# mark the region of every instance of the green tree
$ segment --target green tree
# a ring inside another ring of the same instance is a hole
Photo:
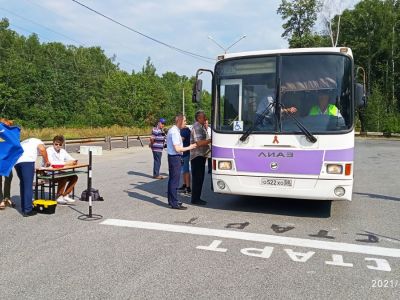
[[[352,48],[356,64],[366,67],[367,75],[367,85],[369,89],[374,86],[379,86],[379,90],[383,95],[382,101],[384,101],[386,110],[394,112],[399,111],[399,107],[396,105],[398,96],[400,92],[400,87],[394,82],[398,72],[394,66],[400,64],[398,47],[400,36],[398,30],[394,30],[400,18],[399,7],[398,1],[388,0],[365,0],[358,3],[353,10],[345,10],[342,16],[341,34],[339,40],[339,44]]]
[[[313,28],[317,19],[317,14],[320,7],[319,1],[315,0],[282,0],[282,1],[277,11],[282,17],[282,19],[286,21],[283,25],[284,32],[280,35],[288,40],[291,48],[311,47],[322,42],[319,36],[313,33]]]
[[[182,111],[182,95],[184,90],[185,98],[185,112],[191,122],[196,108],[191,102],[191,90],[194,79],[179,75],[174,72],[167,72],[160,77],[149,56],[140,72],[130,74],[122,70],[114,63],[115,56],[107,57],[101,47],[84,47],[68,46],[61,43],[41,43],[37,35],[33,34],[27,37],[18,34],[9,28],[9,21],[4,19],[0,21],[0,115],[15,120],[20,124],[27,127],[55,127],[59,126],[84,127],[111,126],[115,124],[123,126],[150,126],[161,116],[167,118],[171,124],[175,113]],[[205,95],[206,105],[210,109],[210,96]]]

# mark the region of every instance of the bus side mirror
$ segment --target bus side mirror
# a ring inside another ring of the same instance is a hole
[[[362,108],[366,107],[367,101],[364,84],[356,83],[354,88],[355,92],[355,104],[356,104],[358,108]]]
[[[193,87],[192,102],[195,103],[199,103],[201,101],[202,91],[202,81],[201,79],[197,79]]]

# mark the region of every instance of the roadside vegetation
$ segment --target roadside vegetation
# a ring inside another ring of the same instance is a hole
[[[182,93],[186,95],[184,108],[189,124],[193,122],[194,112],[201,107],[209,116],[211,109],[211,98],[207,90],[203,92],[201,105],[191,103],[192,88],[195,78],[179,75],[172,71],[159,75],[149,57],[141,70],[122,71],[113,57],[108,58],[100,47],[78,47],[55,42],[43,44],[35,34],[26,37],[10,29],[8,20],[3,18],[0,22],[0,117],[12,119],[24,129],[23,136],[36,136],[45,138],[54,134],[51,132],[63,133],[68,137],[78,137],[118,135],[130,132],[148,132],[147,128],[155,124],[159,117],[166,118],[169,124],[173,123],[174,114],[182,111]],[[295,0],[282,0],[277,12],[284,20],[282,37],[287,39],[290,47],[350,47],[353,51],[356,67],[360,66],[365,68],[369,105],[361,112],[365,119],[364,129],[368,131],[400,132],[400,1],[392,0],[361,0],[351,9],[341,9],[343,1]]]
[[[176,113],[183,111],[183,91],[185,95],[185,110],[189,123],[193,121],[195,110],[202,108],[209,114],[211,109],[209,93],[204,91],[202,104],[198,105],[191,103],[191,93],[194,79],[174,72],[167,72],[159,76],[149,57],[141,70],[133,70],[129,73],[120,69],[114,57],[108,58],[100,47],[78,47],[55,42],[43,44],[35,34],[25,37],[10,29],[8,20],[3,18],[0,22],[0,117],[11,119],[24,128],[108,128],[117,125],[121,128],[125,127],[146,128],[155,124],[160,117],[165,118],[170,125]]]
[[[37,129],[22,128],[21,133],[21,139],[25,139],[29,137],[34,137],[39,138],[43,140],[52,140],[55,135],[63,134],[66,139],[74,139],[95,137],[118,136],[124,136],[151,135],[151,127],[126,127],[114,125],[110,127],[83,128],[68,128],[64,127],[54,128],[35,128]]]

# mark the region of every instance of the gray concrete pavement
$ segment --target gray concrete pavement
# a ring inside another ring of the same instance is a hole
[[[348,244],[362,250],[369,246],[400,251],[399,209],[400,199],[398,180],[400,173],[399,141],[357,139],[356,143],[355,184],[352,202],[325,202],[228,196],[211,193],[207,176],[203,197],[209,201],[206,207],[188,205],[188,211],[168,210],[166,202],[167,180],[155,180],[151,178],[152,156],[149,148],[114,149],[94,158],[93,186],[99,189],[106,201],[94,203],[93,212],[104,216],[102,220],[90,222],[81,221],[77,218],[88,211],[88,203],[77,201],[76,205],[69,207],[58,206],[55,215],[40,215],[24,219],[15,209],[0,210],[0,299],[244,299],[288,299],[341,299],[345,298],[398,299],[400,294],[400,258],[347,251]],[[166,231],[167,225],[160,225],[154,230],[106,225],[101,223],[111,219],[176,225],[176,232]],[[222,238],[209,233],[210,228],[234,234],[250,233],[244,238]],[[311,242],[344,243],[338,251],[309,246]],[[283,243],[257,241],[251,233],[256,233],[263,238],[283,238]],[[19,203],[17,176],[13,181],[13,199]],[[86,183],[86,177],[81,177],[77,190],[81,192]],[[162,166],[163,173],[168,173],[165,154]],[[192,234],[186,227],[198,229],[202,234]],[[289,238],[294,238],[301,244],[294,247]],[[85,161],[88,157],[77,154],[78,159]],[[182,196],[182,201],[189,203],[189,198]]]

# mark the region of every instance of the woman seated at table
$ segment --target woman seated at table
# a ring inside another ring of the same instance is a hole
[[[65,141],[63,135],[58,135],[53,138],[53,145],[46,149],[49,160],[52,166],[57,165],[71,166],[76,165],[78,161],[75,159],[65,150],[62,147]],[[57,178],[54,180],[58,185],[57,194],[56,199],[58,204],[68,204],[76,202],[73,198],[69,197],[69,195],[72,191],[78,180],[78,175],[73,175],[65,177]]]

